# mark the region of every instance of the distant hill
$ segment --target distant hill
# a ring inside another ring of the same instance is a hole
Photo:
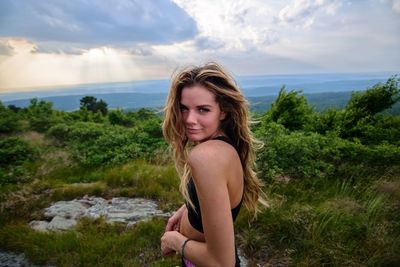
[[[392,75],[388,73],[366,73],[338,74],[332,73],[330,74],[313,74],[248,76],[238,77],[238,84],[251,104],[251,111],[262,112],[268,110],[278,94],[280,89],[285,86],[287,91],[294,90],[302,92],[317,112],[332,107],[343,108],[349,99],[352,91],[360,91],[365,90],[380,82],[384,82]],[[70,111],[79,109],[80,99],[86,96],[95,96],[98,100],[102,99],[107,103],[109,108],[136,109],[144,107],[153,108],[162,108],[165,103],[169,86],[169,80],[148,80],[140,81],[78,85],[59,88],[49,88],[44,91],[40,90],[36,91],[8,93],[0,93],[0,98],[4,104],[22,107],[28,106],[31,98],[36,97],[53,103],[55,109]],[[400,109],[396,107],[392,112]]]
[[[331,81],[312,83],[297,83],[299,84],[284,83],[279,85],[250,87],[243,90],[244,94],[249,97],[254,97],[272,95],[277,95],[282,86],[285,86],[287,90],[292,90],[301,91],[306,94],[311,94],[341,92],[347,92],[363,90],[367,89],[373,85],[383,81],[380,79],[370,79],[368,80],[353,80]]]
[[[340,109],[344,108],[346,104],[350,98],[352,92],[331,92],[327,93],[304,94],[309,104],[314,107],[314,110],[319,112],[329,108],[335,108]],[[277,96],[248,97],[250,104],[251,110],[255,112],[263,112],[269,109],[272,103],[273,103]]]
[[[327,92],[329,93],[324,93],[304,94],[309,104],[313,107],[315,111],[320,112],[330,108],[341,109],[345,107],[351,96],[352,92]],[[268,110],[271,106],[271,105],[275,100],[277,96],[247,97],[250,104],[250,108],[252,112],[262,113]],[[390,109],[383,112],[393,114],[400,115],[400,102],[398,102]]]
[[[111,94],[93,94],[98,100],[102,99],[107,103],[109,108],[136,109],[143,107],[161,109],[165,104],[167,94],[152,94],[130,93],[113,93]],[[310,105],[312,105],[316,111],[322,111],[328,108],[344,108],[351,95],[351,92],[334,92],[324,93],[304,94]],[[71,111],[79,109],[80,101],[85,95],[71,95],[69,96],[59,96],[40,98],[41,99],[52,102],[55,109],[67,111]],[[269,96],[247,97],[250,104],[250,108],[252,112],[257,112],[262,113],[269,109],[271,105],[277,96],[275,95],[267,95]],[[4,105],[14,105],[20,107],[27,107],[30,101],[29,99],[5,101]],[[389,112],[395,114],[400,114],[400,102]]]
[[[135,109],[145,107],[154,108],[159,107],[163,107],[165,103],[166,98],[167,94],[155,94],[133,93],[111,93],[107,94],[89,94],[95,97],[99,100],[102,99],[107,103],[109,108]],[[67,111],[71,111],[79,109],[80,105],[80,99],[87,95],[65,95],[67,96],[62,96],[44,97],[39,99],[52,102],[55,109]],[[24,99],[20,100],[16,100],[3,102],[7,105],[14,105],[20,107],[26,107],[30,104],[30,99]]]

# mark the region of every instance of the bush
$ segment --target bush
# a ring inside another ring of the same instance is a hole
[[[278,123],[282,125],[286,128],[290,130],[298,130],[306,128],[310,122],[311,116],[313,112],[311,107],[309,106],[305,97],[298,94],[301,92],[294,91],[286,92],[285,87],[280,90],[278,97],[272,104],[271,109],[267,112],[267,116],[265,116],[265,124],[271,121]]]
[[[13,111],[11,109],[7,108],[3,105],[1,101],[0,102],[0,133],[11,133],[19,130],[20,128],[19,118],[17,114]]]
[[[61,124],[54,126],[48,131],[48,135],[56,139],[61,146],[66,146],[70,149],[73,156],[79,163],[88,166],[97,166],[105,164],[123,163],[133,159],[151,157],[159,150],[166,147],[165,141],[159,136],[161,131],[159,124],[145,121],[142,128],[127,128],[115,125],[115,126],[101,124],[97,124],[92,122],[81,122],[70,124]]]
[[[30,100],[30,104],[27,110],[28,112],[28,116],[30,127],[34,130],[40,132],[45,132],[53,125],[60,121],[61,118],[59,117],[57,112],[53,110],[53,103],[35,98]]]
[[[23,166],[25,162],[30,162],[36,159],[38,154],[37,151],[26,142],[16,137],[12,137],[1,140],[0,141],[0,186],[9,183],[16,183],[28,180],[29,179],[25,176],[27,171]]]
[[[292,132],[290,133],[275,124],[270,124],[270,129],[263,134],[259,134],[261,139],[265,144],[264,148],[258,153],[258,158],[257,162],[260,170],[265,179],[271,179],[280,175],[285,175],[295,178],[304,178],[309,177],[313,178],[346,176],[349,177],[354,176],[359,177],[364,174],[369,174],[382,172],[387,168],[400,164],[400,149],[397,145],[385,144],[369,147],[361,144],[342,139],[333,135],[331,136],[324,136],[317,133]]]
[[[123,126],[130,127],[134,125],[133,120],[128,117],[121,109],[118,109],[114,110],[110,110],[108,113],[108,119],[111,125],[119,125]]]
[[[400,94],[399,79],[396,77],[392,77],[384,84],[377,84],[363,92],[353,92],[353,93],[344,111],[341,129],[341,137],[348,138],[356,137],[358,138],[363,137],[363,133],[359,128],[370,123],[376,114],[377,114],[392,107],[396,102],[400,100]]]

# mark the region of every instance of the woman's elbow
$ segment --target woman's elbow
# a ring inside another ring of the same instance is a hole
[[[208,266],[217,267],[226,267],[230,266],[234,267],[236,263],[236,261],[235,257],[228,257],[220,258],[221,257],[214,259],[210,265]]]

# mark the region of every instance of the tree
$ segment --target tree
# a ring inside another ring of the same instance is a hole
[[[19,118],[18,120],[17,114],[8,108],[5,107],[1,101],[0,102],[0,133],[10,133],[18,130],[20,127]]]
[[[285,87],[282,87],[277,98],[266,115],[266,119],[267,118],[282,125],[286,128],[290,130],[298,130],[303,129],[309,123],[312,112],[312,108],[308,104],[306,99],[304,96],[297,94],[300,92],[294,91],[286,92]]]
[[[80,110],[84,110],[85,109],[93,113],[97,113],[97,111],[100,111],[104,117],[107,114],[108,110],[107,108],[108,104],[104,101],[101,98],[98,102],[97,100],[98,99],[92,96],[84,96],[80,101]]]
[[[97,100],[95,97],[91,96],[84,96],[80,101],[80,109],[82,110],[86,108],[88,111],[95,112],[95,111]]]
[[[111,125],[120,125],[128,127],[132,126],[134,124],[132,120],[120,109],[115,109],[117,110],[110,110],[108,113],[108,119]]]
[[[8,108],[14,112],[16,113],[20,111],[21,110],[23,109],[20,107],[18,107],[14,105],[8,105]]]
[[[373,119],[375,115],[383,111],[392,107],[396,102],[400,100],[400,95],[399,80],[396,76],[392,76],[385,84],[379,83],[363,92],[353,92],[351,97],[344,111],[341,136],[345,138],[350,137],[359,137],[362,135],[360,130],[364,125],[369,123]]]
[[[107,107],[108,105],[105,101],[104,102],[101,98],[96,104],[95,110],[94,112],[100,111],[104,117],[107,113],[108,111]]]
[[[31,128],[39,132],[44,132],[52,126],[56,121],[56,115],[53,109],[53,103],[35,98],[33,98],[30,102],[28,109],[28,117]]]

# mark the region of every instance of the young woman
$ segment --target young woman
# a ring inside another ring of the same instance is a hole
[[[164,136],[173,149],[175,164],[181,179],[180,190],[185,200],[185,204],[168,220],[165,232],[161,239],[161,247],[163,255],[168,255],[178,253],[182,254],[182,266],[240,266],[234,239],[234,228],[233,223],[236,218],[243,202],[250,212],[257,212],[257,202],[263,201],[260,196],[261,184],[253,170],[255,157],[254,152],[254,141],[249,126],[249,117],[246,102],[235,82],[218,64],[210,63],[203,66],[186,69],[176,74],[173,78],[165,110],[165,119],[163,125]]]

